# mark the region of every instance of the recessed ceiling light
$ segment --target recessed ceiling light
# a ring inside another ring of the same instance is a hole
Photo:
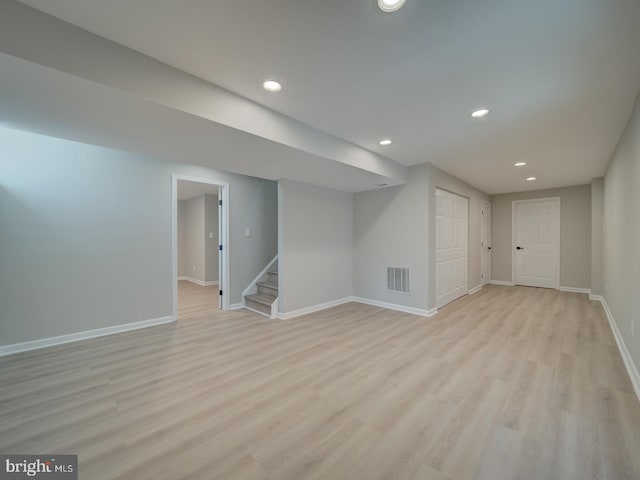
[[[528,181],[535,181],[536,179],[536,177],[529,177],[525,179]]]
[[[380,141],[379,144],[383,146],[387,146],[393,143],[392,142],[390,139],[384,139]]]
[[[487,109],[479,109],[471,113],[471,117],[476,118],[480,118],[484,117],[489,114],[489,110]]]
[[[516,167],[521,167],[527,165],[527,163],[525,162],[518,162],[513,165]]]
[[[274,80],[267,80],[263,83],[263,87],[266,91],[273,92],[278,92],[282,90],[282,85],[278,82]]]
[[[378,0],[378,6],[381,11],[388,13],[394,12],[398,10],[405,4],[406,0]]]

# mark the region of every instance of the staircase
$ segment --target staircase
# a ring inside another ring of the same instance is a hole
[[[273,319],[277,313],[278,285],[278,265],[276,261],[266,272],[259,276],[259,281],[255,281],[255,288],[251,288],[255,293],[249,293],[244,295],[244,300],[246,308],[265,315]]]

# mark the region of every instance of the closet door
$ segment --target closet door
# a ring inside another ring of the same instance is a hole
[[[468,273],[468,199],[442,190],[436,189],[436,196],[436,308],[441,307],[467,293],[468,289],[467,283]]]

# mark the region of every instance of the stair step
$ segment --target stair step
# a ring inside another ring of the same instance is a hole
[[[268,276],[268,281],[273,283],[277,283],[278,281],[278,271],[276,270],[271,270],[267,272]]]
[[[246,300],[250,300],[256,303],[262,304],[270,307],[276,299],[276,297],[275,296],[260,294],[253,294],[251,295],[247,295],[245,298]]]
[[[271,296],[262,294],[254,294],[252,295],[247,295],[245,298],[245,302],[246,306],[250,308],[258,311],[263,313],[267,315],[271,315],[271,304],[275,301],[276,297]]]
[[[255,285],[257,285],[257,293],[259,294],[270,295],[276,297],[278,296],[278,285],[274,282],[259,282]]]

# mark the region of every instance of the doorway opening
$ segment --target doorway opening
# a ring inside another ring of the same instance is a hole
[[[211,179],[172,175],[172,186],[173,314],[176,319],[214,309],[228,310],[228,281],[229,277],[228,244],[228,221],[229,203],[228,184]]]

